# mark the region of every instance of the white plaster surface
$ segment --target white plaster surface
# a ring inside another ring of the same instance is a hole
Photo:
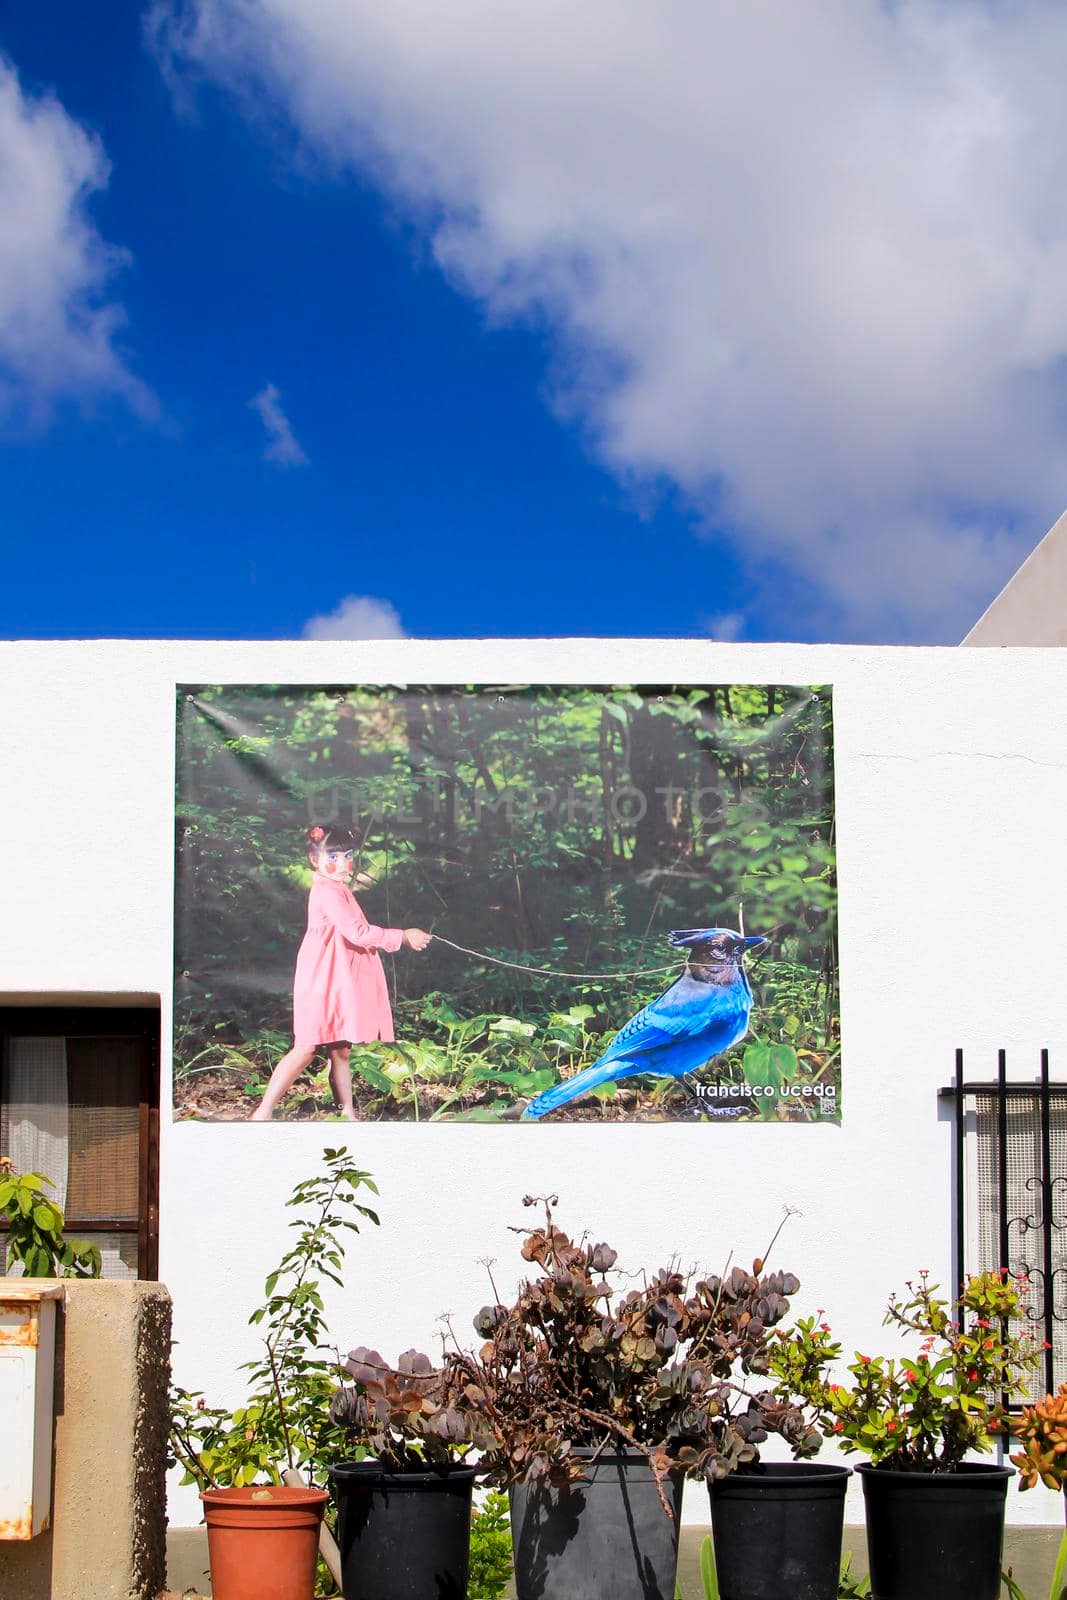
[[[389,1352],[433,1344],[440,1312],[453,1312],[459,1325],[488,1297],[482,1258],[493,1257],[502,1288],[519,1275],[514,1225],[523,1223],[522,1194],[558,1191],[560,1220],[613,1242],[625,1262],[657,1265],[670,1255],[711,1268],[761,1251],[787,1205],[796,1208],[775,1256],[804,1280],[796,1310],[825,1308],[846,1349],[877,1350],[895,1337],[880,1326],[886,1294],[923,1266],[947,1283],[952,1239],[951,1124],[936,1099],[962,1044],[972,1076],[991,1076],[997,1046],[1007,1046],[1014,1075],[1035,1073],[1039,1047],[1051,1047],[1054,1077],[1067,1075],[1065,858],[1067,651],[1048,649],[967,650],[735,644],[700,641],[398,641],[368,643],[72,642],[0,643],[1,999],[160,994],[163,1006],[163,1072],[169,1074],[175,684],[223,682],[825,682],[834,685],[844,1080],[842,1125],[505,1125],[171,1125],[164,1091],[161,1163],[161,1275],[173,1295],[178,1380],[233,1404],[242,1393],[237,1366],[254,1352],[247,1320],[285,1237],[284,1199],[327,1144],[343,1140],[380,1185],[382,1226],[352,1240],[345,1289],[329,1297],[330,1320],[343,1350],[362,1340]],[[1061,1500],[1041,1489],[1008,1500],[1014,1522],[1061,1521]],[[34,844],[60,830],[73,841],[65,871]],[[197,1522],[200,1510],[190,1489],[172,1496],[172,1523]],[[689,1488],[687,1519],[707,1521],[706,1497]],[[857,1493],[847,1519],[862,1519]]]

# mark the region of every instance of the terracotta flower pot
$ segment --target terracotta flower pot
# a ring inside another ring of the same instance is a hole
[[[313,1488],[255,1485],[204,1491],[201,1495],[207,1525],[213,1600],[313,1600],[319,1533],[328,1493]]]

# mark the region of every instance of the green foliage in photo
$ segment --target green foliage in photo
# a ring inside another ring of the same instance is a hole
[[[178,1117],[244,1117],[290,1043],[292,966],[303,929],[308,875],[302,842],[309,820],[351,821],[362,835],[360,902],[373,923],[423,926],[436,936],[426,952],[385,957],[398,1043],[352,1050],[360,1118],[501,1120],[549,1085],[589,1064],[626,1020],[667,986],[681,966],[666,942],[671,928],[722,925],[772,934],[770,945],[749,967],[754,992],[753,1037],[707,1069],[707,1082],[832,1087],[835,1112],[840,1100],[831,698],[828,690],[752,685],[653,688],[211,687],[182,691],[179,702],[174,1100]],[[694,1115],[690,1097],[676,1085],[648,1077],[577,1101],[565,1114],[582,1121]],[[734,1096],[729,1114],[752,1120],[818,1120],[826,1115],[813,1096]],[[287,1119],[329,1117],[334,1107],[324,1075],[312,1073],[282,1108]],[[446,940],[495,958],[492,962],[454,950]]]

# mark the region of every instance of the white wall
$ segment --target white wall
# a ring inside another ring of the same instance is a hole
[[[1061,837],[1067,809],[1067,651],[959,650],[737,645],[699,641],[563,641],[335,643],[92,642],[0,644],[1,997],[162,995],[165,1082],[169,1065],[175,683],[182,682],[825,682],[834,685],[844,1080],[842,1125],[374,1125],[344,1130],[350,1150],[380,1183],[382,1226],[352,1241],[346,1287],[329,1308],[339,1345],[432,1346],[440,1312],[452,1311],[460,1325],[488,1296],[481,1258],[494,1257],[503,1286],[519,1276],[515,1237],[524,1192],[559,1191],[561,1220],[610,1240],[632,1264],[659,1265],[668,1255],[716,1268],[731,1249],[743,1260],[762,1249],[786,1205],[797,1208],[775,1256],[804,1280],[797,1310],[825,1307],[847,1350],[880,1348],[885,1295],[922,1266],[947,1284],[951,1249],[951,1123],[939,1114],[936,1089],[951,1078],[954,1046],[968,1048],[971,1074],[990,1076],[996,1046],[1008,1046],[1015,1075],[1031,1075],[1041,1045],[1053,1049],[1053,1075],[1064,1076],[1067,871]],[[178,1380],[234,1404],[242,1391],[235,1367],[254,1353],[247,1319],[284,1239],[283,1200],[340,1132],[336,1126],[170,1124],[165,1089],[161,1162],[161,1274],[174,1296]],[[1060,1521],[1061,1501],[1042,1489],[1009,1501],[1014,1521]],[[77,843],[59,870],[34,842],[66,830]],[[173,1502],[175,1523],[199,1520],[190,1490]],[[690,1488],[689,1516],[706,1521],[706,1502]]]

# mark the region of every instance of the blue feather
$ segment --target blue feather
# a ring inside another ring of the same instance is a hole
[[[670,943],[691,949],[691,966],[658,997],[625,1023],[604,1052],[593,1064],[534,1098],[523,1112],[524,1119],[537,1120],[601,1085],[644,1073],[675,1078],[693,1072],[740,1040],[748,1029],[753,996],[743,965],[744,948],[763,941],[720,929],[697,929],[671,933]]]

